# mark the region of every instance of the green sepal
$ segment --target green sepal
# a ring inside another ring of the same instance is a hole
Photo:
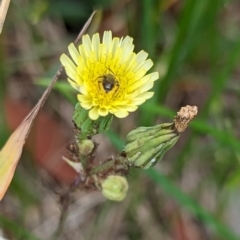
[[[127,135],[126,140],[128,142],[130,142],[138,139],[141,138],[154,135],[157,133],[162,134],[166,134],[172,132],[171,126],[172,128],[173,123],[167,123],[165,124],[161,124],[151,127],[140,127],[133,130]]]
[[[173,123],[166,123],[151,127],[141,127],[134,130],[129,133],[127,137],[127,143],[124,149],[125,154],[126,153],[128,161],[131,166],[138,167],[146,169],[156,164],[171,147],[176,143],[180,136],[178,132],[174,128]]]
[[[142,167],[143,169],[147,169],[154,166],[162,159],[166,152],[174,146],[178,140],[180,136],[179,134],[178,136],[177,136],[168,142],[164,143],[162,147],[161,151],[160,151],[149,161],[143,166]]]
[[[136,140],[126,145],[125,150],[126,153],[128,153],[128,156],[135,155],[136,152],[141,152],[150,151],[148,150],[154,148],[157,146],[165,142],[169,141],[176,136],[176,133],[169,133],[171,134],[162,135],[155,137],[154,135],[150,137],[147,137],[142,139]]]
[[[88,138],[91,138],[92,136],[108,130],[110,127],[112,122],[113,116],[114,115],[110,115],[110,114],[105,117],[100,117],[96,120],[91,120],[88,115],[89,111],[81,107],[79,103],[77,103],[75,107],[75,110],[73,116],[73,120],[78,128],[80,129],[81,133],[79,137],[80,137],[80,140]]]

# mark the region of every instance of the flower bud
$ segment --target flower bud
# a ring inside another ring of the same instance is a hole
[[[110,200],[117,201],[122,201],[125,197],[128,190],[128,183],[125,177],[119,176],[110,175],[103,181],[102,186],[102,194],[107,198]]]
[[[127,158],[130,164],[136,167],[140,167],[146,169],[150,168],[150,167],[155,165],[171,147],[173,147],[179,138],[180,134],[175,130],[173,123],[162,124],[152,127],[141,127],[134,130],[130,132],[127,136],[127,143],[124,150],[127,156]]]
[[[79,149],[79,154],[82,156],[87,156],[92,153],[93,149],[94,149],[94,145],[93,141],[89,139],[84,139],[86,140],[82,140],[78,145]]]

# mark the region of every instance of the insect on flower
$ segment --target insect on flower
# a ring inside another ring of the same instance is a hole
[[[114,73],[109,69],[112,72],[107,74],[106,74],[99,77],[100,80],[98,81],[99,85],[101,84],[106,94],[107,93],[111,91],[116,87],[117,87],[115,91],[115,92],[117,91],[119,87],[119,83],[115,76],[114,77]]]

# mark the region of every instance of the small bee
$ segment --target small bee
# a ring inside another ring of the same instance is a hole
[[[119,87],[119,83],[112,74],[108,74],[101,76],[102,80],[99,80],[99,83],[101,83],[106,93],[110,92],[115,86]]]

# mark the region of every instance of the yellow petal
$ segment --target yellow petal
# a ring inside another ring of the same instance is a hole
[[[142,69],[145,69],[143,70],[148,71],[153,65],[153,64],[152,60],[149,59],[141,63],[136,67],[134,71],[136,72]]]
[[[115,55],[116,50],[119,46],[119,38],[114,38],[111,44],[111,52],[114,57]]]
[[[154,72],[147,75],[151,76],[151,80],[154,81],[158,79],[159,79],[159,73],[158,72]]]
[[[99,59],[99,55],[100,41],[99,34],[94,34],[92,40],[92,48],[95,54],[97,62]]]
[[[133,40],[134,39],[128,36],[126,36],[121,43],[121,46],[123,49],[132,45]]]
[[[147,72],[153,65],[153,64],[152,60],[149,59],[143,63],[141,67],[145,69]]]
[[[128,59],[132,52],[134,48],[134,45],[129,43],[124,47],[123,48],[121,62],[121,63],[125,63]],[[131,41],[132,43],[132,38]]]
[[[131,84],[128,88],[128,92],[130,93],[136,91],[134,90],[140,89],[142,93],[143,92],[146,91],[150,89],[153,87],[153,81],[157,80],[159,78],[159,74],[158,72],[154,72],[144,76],[141,80],[138,80]],[[150,86],[149,87],[147,90],[147,88],[145,89],[146,86]]]
[[[105,31],[103,35],[103,43],[106,47],[106,52],[108,55],[111,50],[112,36],[112,32],[110,31]]]
[[[144,103],[146,100],[145,98],[135,98],[133,101],[134,104],[138,106]]]
[[[90,39],[89,35],[84,35],[82,38],[82,42],[86,51],[86,55],[89,55],[91,53],[92,49],[91,39]]]
[[[125,104],[124,109],[129,112],[133,112],[137,110],[138,107],[134,105],[126,105]]]
[[[86,109],[91,109],[93,105],[92,104],[91,100],[86,96],[84,95],[78,94],[77,99],[78,97],[78,100],[83,108]]]
[[[145,92],[143,93],[142,93],[132,100],[134,104],[139,105],[140,105],[146,101],[147,99],[151,98],[154,94],[154,92]]]
[[[76,73],[77,72],[73,72],[72,69],[67,68],[69,67],[65,67],[66,73],[68,77],[72,79],[76,79],[77,78]]]
[[[69,78],[67,79],[71,86],[76,89],[76,90],[80,92],[80,88],[79,84],[78,84]]]
[[[80,104],[84,109],[88,110],[92,108],[92,104],[88,102],[80,102]]]
[[[100,108],[99,107],[98,112],[100,116],[104,116],[108,115],[108,110],[105,108]]]
[[[94,120],[98,119],[99,116],[98,111],[98,107],[96,107],[92,108],[89,112],[89,115],[90,119]]]
[[[136,62],[136,54],[135,53],[131,53],[131,54],[125,63],[126,67],[125,71],[127,71],[129,69],[135,69],[137,63]]]
[[[138,97],[138,98],[142,98],[149,99],[154,95],[154,92],[143,92],[145,93],[141,93]]]
[[[62,64],[64,67],[68,67],[72,72],[76,72],[76,67],[73,63],[71,59],[65,54],[62,54],[60,58],[60,60]]]
[[[65,68],[67,74],[70,78],[75,79],[76,73],[77,75],[76,67],[72,61],[67,55],[63,54],[62,54],[60,58],[60,60],[62,64]]]
[[[116,117],[121,118],[126,118],[124,117],[128,116],[129,113],[125,110],[123,109],[118,109],[114,114]]]
[[[138,68],[138,69],[135,73],[135,79],[138,80],[142,79],[142,77],[146,74],[146,70],[143,68]]]
[[[142,86],[141,85],[141,90],[139,91],[144,92],[145,92],[149,90],[153,87],[154,83],[151,81],[149,81],[146,83]]]
[[[140,89],[142,86],[143,84],[144,86],[144,82],[141,81],[143,80],[139,80],[137,81],[136,81],[132,84],[129,86],[127,90],[128,90],[128,93],[131,93],[135,91],[136,90]]]
[[[144,62],[146,59],[148,55],[145,51],[144,52],[143,50],[139,52],[136,56],[136,60],[138,65]]]
[[[77,97],[80,102],[88,102],[89,100],[88,96],[87,98],[86,95],[78,94]]]
[[[84,95],[88,95],[88,93],[86,88],[83,84],[81,87],[81,93]]]
[[[76,48],[74,44],[72,43],[71,43],[68,48],[68,50],[70,54],[70,55],[74,61],[76,65],[78,65],[78,61],[80,56],[79,53]]]
[[[87,61],[89,52],[88,54],[86,51],[86,49],[84,45],[80,45],[79,47],[79,51],[81,58],[82,56],[83,62],[85,62],[86,65]],[[77,65],[82,66],[80,64]]]

